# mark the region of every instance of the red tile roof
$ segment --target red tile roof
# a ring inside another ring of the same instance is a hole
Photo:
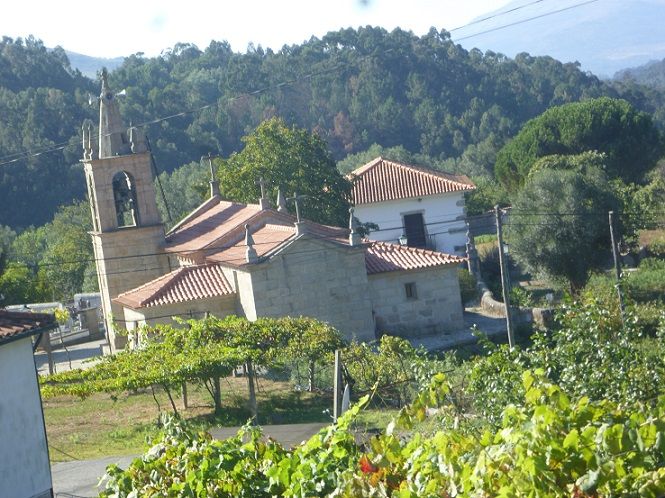
[[[134,289],[121,294],[113,300],[117,302],[134,309],[178,303],[198,299],[234,294],[235,292],[225,277],[220,266],[216,265],[203,265],[199,266],[185,266]]]
[[[292,221],[296,219],[288,215],[279,214],[284,220],[278,220],[268,212],[265,218],[269,221],[275,221],[258,227],[250,227],[255,249],[258,257],[267,256],[275,250],[295,239],[296,228]],[[348,244],[348,229],[339,228],[315,223],[303,220],[306,234],[311,237],[320,239],[335,243]],[[207,256],[205,260],[238,266],[246,264],[246,247],[243,236],[242,240],[237,240],[233,245],[225,247],[214,253]]]
[[[192,218],[176,228],[166,236],[166,251],[172,252],[198,251],[217,241],[236,227],[241,227],[251,218],[261,211],[258,205],[248,205],[226,201],[219,201],[219,203],[211,207],[199,215]]]
[[[4,342],[8,342],[21,336],[36,334],[55,327],[57,325],[54,315],[38,313],[9,311],[0,309],[0,343]]]
[[[418,166],[413,166],[386,160],[380,157],[351,172],[349,176],[353,183],[352,198],[355,205],[367,204],[391,200],[420,197],[451,192],[468,191],[476,188],[472,181],[465,175],[455,175],[432,169]]]
[[[387,272],[413,270],[428,268],[444,265],[458,264],[466,260],[457,256],[424,249],[416,248],[381,242],[372,242],[367,245],[365,260],[368,275]]]

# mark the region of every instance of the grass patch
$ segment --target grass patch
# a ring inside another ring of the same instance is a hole
[[[159,408],[150,390],[113,396],[99,393],[83,400],[69,396],[61,396],[43,401],[51,461],[55,462],[143,453],[147,444],[158,432],[158,421],[160,413],[172,411],[169,399],[163,391],[156,389],[155,394]],[[330,422],[329,415],[324,411],[332,406],[332,395],[328,393],[295,392],[288,382],[259,379],[257,387],[258,423],[262,425],[313,422]],[[178,393],[174,394],[177,409],[183,418],[200,430],[207,430],[212,427],[230,427],[243,425],[251,416],[247,407],[246,378],[231,378],[222,379],[222,413],[215,414],[210,396],[205,388],[194,385],[188,385],[188,409],[184,409],[183,403]]]

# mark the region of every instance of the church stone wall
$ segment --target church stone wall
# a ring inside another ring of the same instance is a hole
[[[194,300],[185,302],[138,309],[124,308],[124,319],[126,322],[128,330],[133,330],[137,325],[176,324],[172,317],[202,319],[208,313],[216,317],[221,318],[230,315],[236,314],[236,295],[228,295],[219,297]]]
[[[282,316],[307,316],[327,322],[342,332],[349,339],[354,338],[367,341],[375,338],[363,248],[354,249],[332,245],[304,237],[296,241],[268,263],[251,267],[251,276],[255,315],[246,317],[253,319],[259,316],[277,317]],[[244,286],[239,283],[241,300]]]
[[[379,333],[387,333],[409,338],[454,331],[463,328],[463,311],[457,274],[457,266],[447,266],[423,270],[380,273],[368,276],[372,304]],[[407,297],[406,285],[413,284],[411,289],[415,296]]]

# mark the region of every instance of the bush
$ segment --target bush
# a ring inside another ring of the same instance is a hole
[[[474,275],[465,269],[460,269],[458,273],[460,289],[462,303],[465,304],[473,301],[478,298],[477,281]]]
[[[646,258],[640,264],[637,271],[629,273],[624,280],[624,287],[630,298],[637,302],[642,303],[652,301],[665,302],[665,260],[661,260],[654,258]]]
[[[659,237],[650,242],[648,246],[648,250],[649,254],[659,258],[665,258],[665,236]]]
[[[661,383],[665,378],[665,346],[660,338],[651,344],[648,350],[644,352],[642,335],[645,329],[657,328],[658,321],[654,322],[654,316],[647,316],[647,310],[642,310],[644,319],[633,309],[627,309],[625,328],[617,311],[610,311],[599,303],[565,308],[557,317],[558,329],[552,333],[540,333],[533,336],[533,345],[524,349],[516,347],[511,350],[504,346],[498,348],[485,340],[489,355],[476,359],[472,368],[470,389],[476,401],[476,409],[489,420],[496,422],[500,419],[502,406],[523,396],[522,387],[514,381],[524,370],[541,368],[550,380],[558,384],[568,393],[575,396],[586,396],[594,400],[609,399],[619,403],[651,400],[661,392]]]

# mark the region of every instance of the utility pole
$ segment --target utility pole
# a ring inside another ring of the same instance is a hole
[[[502,228],[501,211],[498,205],[495,205],[495,211],[496,225],[500,267],[503,301],[505,306],[507,330],[509,347],[512,349],[514,346],[514,336],[510,302],[509,295],[509,285],[507,280],[507,276],[508,269],[505,261]]]
[[[622,322],[625,327],[625,309],[623,297],[620,282],[621,275],[619,255],[614,230],[614,212],[609,210],[609,225],[611,240],[616,282],[617,295],[618,295],[620,311]]]
[[[334,354],[334,378],[333,393],[334,397],[333,402],[333,418],[334,422],[336,422],[341,413],[341,406],[340,402],[342,382],[341,361],[341,351],[337,349]]]

